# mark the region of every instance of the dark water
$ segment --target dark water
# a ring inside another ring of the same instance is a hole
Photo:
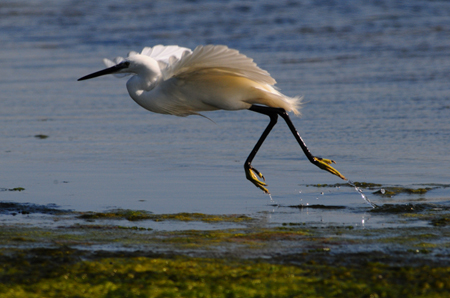
[[[175,44],[192,48],[199,44],[225,44],[251,57],[278,81],[278,86],[287,96],[304,95],[303,117],[292,119],[313,154],[337,160],[336,168],[351,180],[407,188],[432,187],[426,194],[402,193],[391,198],[372,195],[373,189],[365,192],[376,204],[400,204],[418,201],[447,204],[450,200],[450,3],[446,1],[90,1],[30,1],[3,1],[0,5],[0,189],[0,200],[43,205],[52,204],[75,210],[103,210],[111,208],[144,209],[159,213],[185,212],[267,214],[269,220],[277,222],[314,221],[362,224],[383,223],[383,216],[367,221],[366,210],[371,209],[351,187],[317,187],[317,185],[342,183],[340,179],[316,168],[308,162],[282,122],[275,128],[252,164],[266,176],[274,200],[281,208],[274,207],[268,197],[246,181],[242,165],[268,120],[263,116],[246,111],[232,112],[218,111],[205,114],[215,122],[199,117],[180,118],[153,114],[139,108],[127,95],[124,80],[108,77],[77,83],[77,78],[102,68],[101,58],[125,55],[130,50],[140,51],[144,46]],[[316,204],[346,206],[344,210],[290,209],[282,206]],[[8,191],[16,187],[24,187],[25,191]]]

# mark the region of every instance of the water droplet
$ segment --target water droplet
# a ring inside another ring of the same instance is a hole
[[[385,189],[380,189],[381,194],[385,194],[386,190],[385,192]]]
[[[321,195],[324,195],[324,192],[321,192]]]
[[[364,201],[370,205],[374,208],[378,206],[372,202],[366,197],[361,189],[355,185],[352,181],[348,180],[348,184],[355,188],[355,189],[361,196],[364,200]]]

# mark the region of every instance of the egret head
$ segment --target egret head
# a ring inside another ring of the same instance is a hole
[[[127,71],[131,63],[130,62],[125,60],[125,61],[119,63],[111,67],[95,72],[80,78],[77,80],[80,81],[85,80],[101,76],[110,74],[123,73],[128,73],[131,71]]]
[[[112,74],[118,75],[119,77],[124,75],[135,74],[144,77],[153,81],[151,78],[159,77],[161,73],[159,65],[157,61],[150,57],[136,53],[129,56],[125,59],[121,57],[116,58],[114,62],[108,59],[104,59],[105,64],[110,67],[93,73],[80,78],[77,80],[80,81],[85,80],[105,75]]]

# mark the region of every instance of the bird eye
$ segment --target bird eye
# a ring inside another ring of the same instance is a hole
[[[130,63],[129,61],[126,61],[122,63],[124,67],[129,67]]]

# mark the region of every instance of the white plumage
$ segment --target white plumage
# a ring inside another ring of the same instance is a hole
[[[193,51],[187,48],[176,46],[167,46],[157,45],[152,48],[148,47],[144,48],[140,54],[136,52],[130,52],[127,58],[118,57],[113,60],[103,59],[106,67],[112,67],[126,61],[130,62],[129,66],[115,73],[117,75],[139,74],[130,79],[127,84],[127,88],[130,95],[137,103],[146,109],[158,113],[185,116],[218,109],[229,110],[247,109],[253,104],[259,104],[281,108],[298,114],[301,100],[299,97],[290,98],[282,94],[273,87],[276,82],[267,71],[261,69],[251,59],[237,51],[224,46],[199,46]]]
[[[279,115],[285,120],[297,141],[310,161],[317,166],[344,179],[346,178],[329,165],[334,161],[316,157],[311,154],[290,120],[287,111],[300,115],[301,97],[287,97],[274,88],[276,82],[268,72],[258,67],[252,59],[234,50],[222,45],[216,45],[198,46],[193,50],[175,45],[167,46],[158,45],[151,48],[146,46],[140,53],[130,52],[126,58],[118,57],[112,60],[104,59],[104,63],[108,68],[83,77],[78,80],[84,80],[108,74],[113,74],[117,76],[133,75],[127,82],[127,90],[134,101],[147,110],[157,113],[181,116],[194,115],[204,111],[223,110],[238,110],[247,109],[270,116],[271,121],[247,159],[244,165],[247,179],[264,191],[268,193],[265,182],[259,180],[257,176],[264,179],[263,175],[251,166],[251,162],[267,136],[275,124]]]

